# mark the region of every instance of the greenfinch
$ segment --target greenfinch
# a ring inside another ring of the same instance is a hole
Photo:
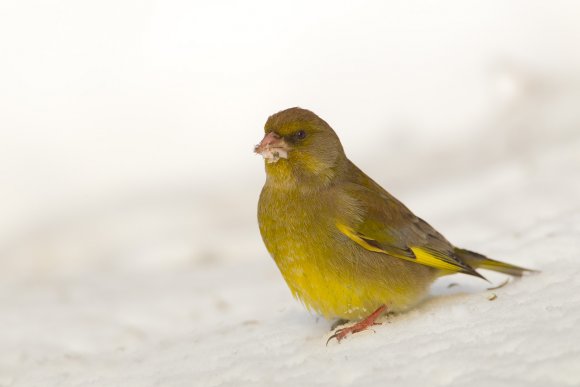
[[[259,229],[266,248],[274,260],[291,291],[307,308],[329,319],[362,320],[354,325],[339,330],[330,338],[336,338],[339,342],[349,334],[361,331],[376,323],[376,319],[386,312],[400,312],[416,306],[426,296],[433,281],[442,276],[457,273],[462,273],[483,278],[475,269],[487,269],[519,277],[529,270],[488,258],[483,255],[456,247],[426,222],[412,213],[409,209],[364,173],[347,158],[337,134],[326,122],[311,111],[295,107],[281,111],[269,117],[265,125],[265,135],[254,151],[265,158],[266,180],[260,195],[258,206]]]

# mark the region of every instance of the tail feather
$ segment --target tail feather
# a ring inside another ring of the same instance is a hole
[[[458,248],[455,248],[455,253],[459,258],[470,266],[476,269],[485,269],[506,274],[513,276],[520,277],[526,273],[532,273],[537,271],[510,264],[488,258],[484,255],[467,250]]]

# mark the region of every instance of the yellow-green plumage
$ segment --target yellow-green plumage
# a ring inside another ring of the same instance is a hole
[[[258,211],[260,231],[267,249],[277,264],[293,295],[301,300],[307,307],[328,318],[358,319],[366,316],[383,304],[391,311],[401,311],[416,305],[427,293],[431,283],[439,276],[459,272],[480,276],[473,268],[481,267],[520,276],[526,269],[488,259],[481,255],[453,247],[445,238],[378,185],[347,159],[337,136],[327,123],[308,110],[293,108],[271,115],[265,126],[266,137],[257,148],[258,153],[287,154],[287,158],[275,158],[266,163],[267,179],[260,196]]]

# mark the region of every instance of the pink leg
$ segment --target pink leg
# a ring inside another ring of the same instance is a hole
[[[349,334],[357,333],[365,330],[374,325],[380,325],[380,323],[376,323],[377,318],[383,314],[386,309],[386,305],[382,305],[376,310],[371,314],[364,319],[353,325],[349,327],[338,329],[327,341],[326,345],[335,337],[339,343]]]

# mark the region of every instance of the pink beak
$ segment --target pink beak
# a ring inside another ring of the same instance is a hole
[[[253,152],[260,154],[265,151],[272,148],[281,148],[285,149],[286,145],[282,137],[274,132],[270,132],[265,135],[260,144],[256,145]]]

